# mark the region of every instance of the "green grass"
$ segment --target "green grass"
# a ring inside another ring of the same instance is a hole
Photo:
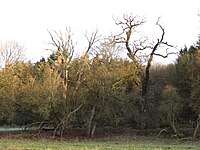
[[[200,143],[196,141],[197,142],[186,141],[188,142],[181,142],[176,140],[162,139],[144,138],[140,138],[138,139],[126,140],[120,139],[122,140],[110,140],[108,141],[104,139],[105,140],[93,141],[65,141],[41,140],[37,139],[33,140],[27,139],[18,139],[20,140],[14,139],[0,139],[0,150],[199,150],[200,148]]]

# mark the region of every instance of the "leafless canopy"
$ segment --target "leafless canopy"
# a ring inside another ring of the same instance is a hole
[[[71,60],[73,56],[74,52],[74,44],[72,39],[72,35],[73,35],[70,28],[65,30],[67,31],[63,33],[62,32],[52,31],[53,32],[48,31],[51,38],[51,42],[49,44],[53,45],[56,49],[56,50],[59,54],[63,60],[65,64],[69,63]]]
[[[133,17],[132,15],[128,16],[129,15],[123,15],[123,17],[122,21],[116,21],[116,25],[120,25],[122,28],[122,33],[118,34],[119,35],[114,36],[114,42],[119,43],[124,43],[126,48],[128,52],[128,57],[133,60],[134,60],[135,62],[136,58],[143,57],[145,54],[145,57],[149,57],[152,55],[159,56],[165,58],[169,56],[167,55],[173,54],[177,54],[173,52],[168,52],[169,47],[173,47],[173,46],[164,41],[165,34],[165,30],[163,26],[159,23],[160,18],[159,17],[156,23],[156,24],[161,30],[161,34],[160,38],[157,39],[157,41],[148,41],[150,40],[146,37],[143,37],[137,40],[131,41],[131,38],[133,38],[136,28],[137,28],[143,25],[146,22],[143,17],[142,19],[137,16]],[[166,54],[157,53],[158,48],[165,45],[167,47],[166,50]],[[151,53],[146,53],[147,51],[144,51],[147,49],[151,49],[152,50],[147,50]],[[154,44],[149,44],[149,43],[153,43]]]
[[[99,38],[97,37],[98,31],[97,29],[96,31],[92,33],[90,37],[86,36],[88,35],[86,33],[85,36],[88,42],[88,46],[86,51],[84,55],[84,59],[85,58],[89,51],[95,43],[99,41]]]
[[[23,59],[25,50],[25,48],[17,43],[16,41],[8,41],[4,42],[0,41],[0,55],[1,65],[3,65],[7,66],[12,65],[19,61]]]
[[[67,58],[66,62],[70,62],[73,56],[75,49],[75,44],[73,42],[72,37],[73,35],[70,28],[65,30],[67,31],[63,33],[62,32],[52,31],[53,32],[48,31],[51,38],[51,42],[48,44],[54,45],[52,46],[56,47],[56,51],[60,53],[59,54],[64,58]],[[85,58],[89,51],[92,47],[99,39],[97,36],[98,32],[98,30],[94,31],[89,37],[86,33],[85,36],[88,42],[88,46],[83,56]]]
[[[133,33],[135,32],[136,28],[140,26],[145,23],[145,22],[144,18],[140,19],[139,18],[138,16],[133,17],[132,15],[128,16],[127,14],[125,15],[123,15],[123,20],[121,21],[116,21],[116,25],[118,25],[122,27],[122,32],[119,34],[115,36],[114,37],[115,42],[118,43],[125,43],[126,48],[128,52],[128,56],[133,60],[135,60],[136,54],[138,51],[144,49],[143,46],[141,49],[138,44],[137,47],[130,48],[132,47],[132,44],[130,44],[130,41]],[[141,44],[144,42],[140,41],[140,45]]]

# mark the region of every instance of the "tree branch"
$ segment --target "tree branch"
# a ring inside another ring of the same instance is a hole
[[[154,53],[155,56],[159,56],[163,58],[167,58],[169,55],[174,54],[178,54],[174,52],[169,52],[171,53],[168,53],[165,55]]]
[[[90,39],[85,33],[85,36],[88,42],[88,47],[83,57],[85,58],[87,55],[89,51],[92,47],[94,44],[95,43],[100,40],[97,38],[97,36],[98,30],[97,30],[91,34]]]

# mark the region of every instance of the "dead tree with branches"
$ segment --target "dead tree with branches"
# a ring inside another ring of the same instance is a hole
[[[165,38],[165,30],[163,26],[159,23],[160,18],[157,19],[156,25],[160,28],[161,32],[160,38],[159,36],[156,41],[150,43],[149,39],[146,37],[140,38],[139,40],[133,38],[138,37],[134,35],[137,33],[137,29],[143,25],[146,22],[144,18],[140,18],[136,16],[134,18],[132,15],[128,16],[129,15],[123,15],[123,19],[119,21],[116,21],[116,25],[121,26],[122,30],[122,32],[114,37],[114,42],[122,44],[124,44],[127,51],[127,55],[130,59],[136,63],[142,77],[142,85],[141,90],[142,88],[141,94],[143,98],[142,101],[141,112],[146,112],[147,101],[148,95],[149,84],[150,74],[150,70],[153,60],[154,57],[157,56],[164,58],[166,58],[171,54],[176,54],[173,52],[168,52],[168,49],[173,47],[173,45],[171,45],[166,42],[165,41],[164,36]],[[164,54],[160,53],[160,50],[163,50],[164,47],[166,50],[166,54]]]

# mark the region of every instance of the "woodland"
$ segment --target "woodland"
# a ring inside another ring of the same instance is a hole
[[[159,135],[164,134],[167,130],[172,135],[179,137],[191,137],[194,139],[198,138],[198,132],[200,124],[200,39],[189,47],[183,46],[182,50],[164,40],[167,32],[159,17],[155,25],[159,32],[158,36],[153,40],[144,36],[141,38],[135,35],[140,28],[146,23],[146,19],[125,14],[122,18],[115,21],[115,26],[119,27],[119,33],[101,37],[97,29],[90,35],[85,35],[87,48],[81,52],[80,56],[74,55],[77,50],[72,31],[68,28],[65,32],[53,31],[48,31],[50,44],[52,48],[51,53],[48,58],[43,58],[34,63],[24,60],[23,56],[25,48],[14,41],[0,42],[0,61],[1,65],[0,74],[0,126],[29,127],[36,127],[38,135],[43,129],[51,129],[51,136],[56,137],[62,137],[66,135],[70,129],[85,129],[85,136],[93,137],[97,129],[103,129],[107,127],[114,129],[136,129],[141,131],[148,130],[157,129]],[[154,63],[155,59],[166,59],[170,55],[176,55],[177,57],[174,63],[168,64]],[[125,56],[121,56],[121,52],[125,52]],[[184,131],[190,129],[188,133]]]

